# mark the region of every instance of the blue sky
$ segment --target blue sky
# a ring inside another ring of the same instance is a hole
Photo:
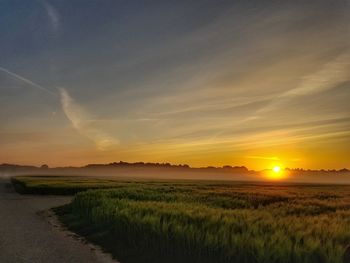
[[[33,164],[47,163],[51,165],[79,165],[91,162],[105,162],[121,160],[187,163],[197,166],[203,165],[242,164],[259,170],[270,165],[272,160],[291,167],[320,168],[340,168],[348,165],[350,138],[349,74],[350,2],[345,0],[291,1],[113,1],[7,1],[0,1],[0,68],[0,120],[2,124],[0,128],[0,161]]]

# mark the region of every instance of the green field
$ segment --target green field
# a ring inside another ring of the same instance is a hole
[[[91,177],[75,176],[51,176],[39,175],[37,176],[17,176],[12,178],[11,180],[17,192],[23,194],[56,195],[73,195],[79,192],[84,191],[91,189],[97,189],[114,188],[119,186],[123,181],[118,180],[114,179],[104,179]]]
[[[12,181],[22,193],[59,194],[77,193],[70,205],[54,209],[61,220],[72,230],[99,244],[123,263],[150,262],[251,262],[268,263],[281,262],[285,263],[294,262],[303,263],[320,262],[339,263],[344,262],[345,252],[350,243],[350,186],[252,183],[194,182],[156,182],[118,181],[114,179],[104,179],[72,177],[18,177]],[[82,191],[91,188],[114,188]]]

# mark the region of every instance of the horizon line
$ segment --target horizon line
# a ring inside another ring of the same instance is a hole
[[[38,165],[26,164],[4,163],[0,163],[0,168],[7,165],[10,166],[16,166],[25,167],[27,166],[40,169],[41,168],[53,169],[66,168],[88,168],[88,166],[97,166],[120,165],[148,165],[169,166],[175,168],[202,169],[209,169],[211,168],[216,169],[220,169],[243,168],[250,172],[259,172],[268,170],[272,170],[268,168],[257,170],[250,170],[247,166],[243,165],[232,165],[228,164],[220,166],[214,166],[210,165],[206,166],[191,166],[185,163],[178,164],[174,164],[169,162],[145,162],[141,161],[133,162],[126,162],[120,160],[119,162],[101,163],[88,163],[84,165],[80,166],[75,166],[71,165],[65,166],[50,166],[46,164]],[[345,167],[338,169],[332,168],[334,169],[329,169],[323,168],[319,169],[299,168],[301,167],[294,168],[286,167],[282,170],[298,171],[311,172],[315,171],[324,172],[333,172],[350,171],[350,168]]]

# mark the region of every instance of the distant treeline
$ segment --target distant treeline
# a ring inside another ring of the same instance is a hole
[[[324,173],[329,172],[333,173],[336,172],[341,173],[345,173],[350,172],[350,170],[345,168],[337,170],[335,169],[329,169],[325,170],[327,169],[314,170],[308,169],[296,168],[292,169],[294,168],[285,168],[285,170],[293,172],[314,172],[321,173],[319,172]]]
[[[0,164],[0,171],[7,172],[12,172],[24,170],[44,170],[48,169],[53,170],[76,169],[101,169],[122,168],[155,168],[178,169],[185,169],[198,170],[229,171],[233,171],[243,173],[250,171],[244,166],[234,166],[226,165],[222,167],[216,167],[212,166],[197,168],[193,168],[186,164],[178,164],[178,165],[167,163],[162,163],[138,162],[132,163],[120,161],[121,162],[115,162],[107,164],[89,164],[85,166],[79,167],[59,167],[49,168],[49,166],[45,164],[39,167],[37,166],[26,166],[10,164]]]
[[[119,162],[115,162],[107,164],[89,164],[83,167],[84,168],[111,168],[116,167],[129,168],[127,167],[134,168],[164,168],[187,169],[204,170],[202,169],[209,170],[233,170],[237,172],[249,172],[249,170],[244,166],[232,166],[226,165],[222,167],[217,167],[211,166],[196,168],[191,167],[187,164],[178,164],[178,165],[167,163],[156,163],[146,162],[148,163],[140,162],[130,163],[121,161]]]
[[[71,169],[76,170],[83,169],[94,170],[120,168],[148,168],[155,169],[153,168],[168,169],[184,169],[194,171],[200,171],[235,172],[242,173],[255,172],[251,170],[244,166],[233,166],[227,165],[220,167],[209,166],[205,167],[201,167],[197,168],[191,167],[187,164],[177,164],[163,163],[141,162],[136,162],[132,163],[120,161],[118,162],[114,162],[107,164],[90,164],[80,167],[58,167],[50,168],[48,165],[44,164],[40,166],[18,165],[14,164],[0,164],[0,172],[12,172],[31,171],[54,170],[64,170]],[[298,168],[285,168],[285,170],[290,172],[305,173],[346,173],[350,172],[350,170],[345,168],[337,170],[333,169],[328,169],[314,170]]]

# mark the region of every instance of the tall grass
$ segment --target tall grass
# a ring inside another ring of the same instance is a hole
[[[320,186],[291,186],[224,184],[207,184],[139,183],[127,184],[119,184],[118,189],[106,190],[94,190],[78,193],[70,205],[64,209],[57,210],[67,225],[91,239],[101,244],[124,262],[139,262],[140,258],[135,258],[131,254],[137,254],[151,262],[218,262],[301,263],[321,262],[328,263],[342,263],[346,248],[350,242],[350,188],[345,186],[332,187]]]

